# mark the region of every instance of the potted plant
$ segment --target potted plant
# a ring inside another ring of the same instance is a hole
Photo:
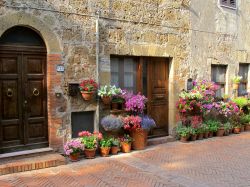
[[[205,139],[209,137],[209,128],[207,124],[203,124],[202,126],[203,128],[204,136],[203,136]]]
[[[147,103],[147,99],[143,94],[142,96],[139,92],[137,95],[133,95],[128,98],[125,103],[125,110],[130,113],[128,114],[136,115],[143,114],[145,107],[146,101]]]
[[[224,131],[225,129],[224,135],[227,136],[230,134],[230,129],[232,128],[230,123],[228,122],[223,125],[224,127]]]
[[[216,134],[216,136],[221,137],[223,136],[225,132],[224,125],[220,123],[220,125],[218,127]]]
[[[241,81],[242,77],[243,76],[236,76],[232,79],[233,83],[233,88],[234,90],[238,90],[240,81]]]
[[[177,125],[176,132],[179,137],[180,137],[180,141],[184,143],[187,143],[190,136],[190,127],[186,127],[186,126],[179,125],[178,127]]]
[[[191,140],[194,141],[197,139],[197,129],[192,127],[190,129]]]
[[[118,136],[119,131],[123,126],[123,120],[122,116],[118,116],[111,114],[112,115],[108,115],[103,118],[102,117],[101,124],[101,125],[104,129],[106,131],[111,135],[114,136]]]
[[[81,141],[80,139],[73,139],[69,141],[64,145],[64,150],[66,155],[70,158],[71,161],[77,161],[79,160],[80,152],[84,150],[84,145]]]
[[[133,140],[128,134],[125,134],[121,139],[120,137],[121,149],[123,153],[127,153],[131,152],[131,144]]]
[[[233,130],[234,134],[239,134],[241,131],[241,125],[239,124],[234,124],[234,126]]]
[[[241,131],[240,116],[237,114],[235,114],[231,116],[230,121],[233,127],[233,131],[235,134],[239,134]]]
[[[201,124],[201,126],[197,128],[197,136],[198,140],[202,140],[204,136],[204,128]]]
[[[106,86],[101,86],[99,90],[98,91],[98,96],[100,96],[102,100],[102,101],[105,105],[109,105],[111,102],[112,96],[116,95],[117,94],[121,93],[121,89],[120,88],[116,88],[116,86],[114,85],[112,86],[108,85],[104,85]]]
[[[111,148],[111,154],[114,155],[118,154],[118,153],[120,149],[120,140],[117,138],[112,138],[111,141],[111,145],[112,143]]]
[[[98,141],[103,138],[101,133],[93,133],[93,134],[87,131],[81,131],[83,132],[79,132],[79,135],[83,144],[85,145],[84,153],[86,158],[90,159],[95,158],[96,150],[96,149],[98,145]]]
[[[245,126],[245,130],[248,131],[250,130],[250,114],[246,114],[246,115],[241,116],[241,124],[244,124]]]
[[[205,122],[208,126],[209,132],[209,137],[211,138],[216,131],[217,133],[217,131],[219,127],[219,123],[220,125],[219,121],[213,120],[209,120]]]
[[[110,138],[104,137],[106,138],[102,138],[99,143],[100,147],[100,153],[102,157],[107,157],[109,154],[111,147],[112,143],[112,139]]]
[[[84,80],[80,83],[79,88],[81,92],[83,99],[87,101],[91,100],[95,91],[96,91],[98,86],[96,82],[92,79],[86,79],[88,80]]]

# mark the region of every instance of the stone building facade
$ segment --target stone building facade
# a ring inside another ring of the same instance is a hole
[[[98,81],[100,85],[111,84],[111,57],[156,57],[167,60],[168,64],[167,108],[164,112],[168,115],[167,130],[170,135],[176,124],[176,112],[175,105],[179,92],[187,87],[187,78],[211,79],[211,64],[227,64],[226,83],[226,93],[231,94],[230,83],[231,78],[238,70],[239,63],[249,63],[250,37],[247,33],[250,26],[248,18],[250,13],[250,2],[238,0],[236,9],[222,7],[217,0],[202,1],[198,0],[25,0],[0,0],[0,36],[4,34],[7,30],[15,26],[22,26],[32,29],[40,35],[46,45],[47,53],[47,100],[48,138],[49,146],[55,150],[62,151],[62,145],[72,134],[72,113],[92,111],[94,116],[94,130],[99,130],[99,114],[103,113],[102,106],[95,100],[88,102],[83,101],[80,94],[73,97],[69,95],[69,84],[76,83],[88,78],[93,78]],[[96,28],[97,12],[99,12],[99,38],[98,42],[99,51],[97,60],[97,37]],[[57,65],[64,65],[65,72],[57,72]],[[84,130],[84,120],[82,124]]]

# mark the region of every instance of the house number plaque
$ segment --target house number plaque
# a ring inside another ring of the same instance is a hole
[[[65,70],[64,65],[60,64],[59,65],[58,64],[56,68],[57,72],[64,72]]]

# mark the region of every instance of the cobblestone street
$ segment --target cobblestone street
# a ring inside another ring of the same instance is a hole
[[[229,186],[236,187],[243,187],[250,186],[250,133],[243,133],[239,135],[233,135],[221,138],[214,138],[185,144],[178,142],[169,143],[151,147],[144,151],[136,152],[129,154],[121,154],[117,156],[113,156],[108,158],[99,158],[91,160],[82,159],[80,162],[72,163],[64,166],[34,171],[2,176],[0,178],[0,187],[11,186],[21,187],[25,186],[54,187],[71,186],[75,187],[82,186],[144,186],[142,187],[151,186],[158,187],[162,186],[173,187],[177,186],[208,187],[225,187]]]

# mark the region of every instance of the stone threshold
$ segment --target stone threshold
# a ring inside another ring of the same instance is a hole
[[[149,146],[162,144],[170,142],[173,142],[177,140],[172,136],[162,136],[164,137],[160,137],[149,139],[148,138],[148,142],[147,145]]]
[[[45,168],[54,167],[61,165],[65,165],[66,161],[65,157],[57,153],[54,153],[52,149],[50,148],[44,148],[40,149],[38,149],[9,153],[0,155],[0,176],[10,174],[27,171],[36,170]]]

